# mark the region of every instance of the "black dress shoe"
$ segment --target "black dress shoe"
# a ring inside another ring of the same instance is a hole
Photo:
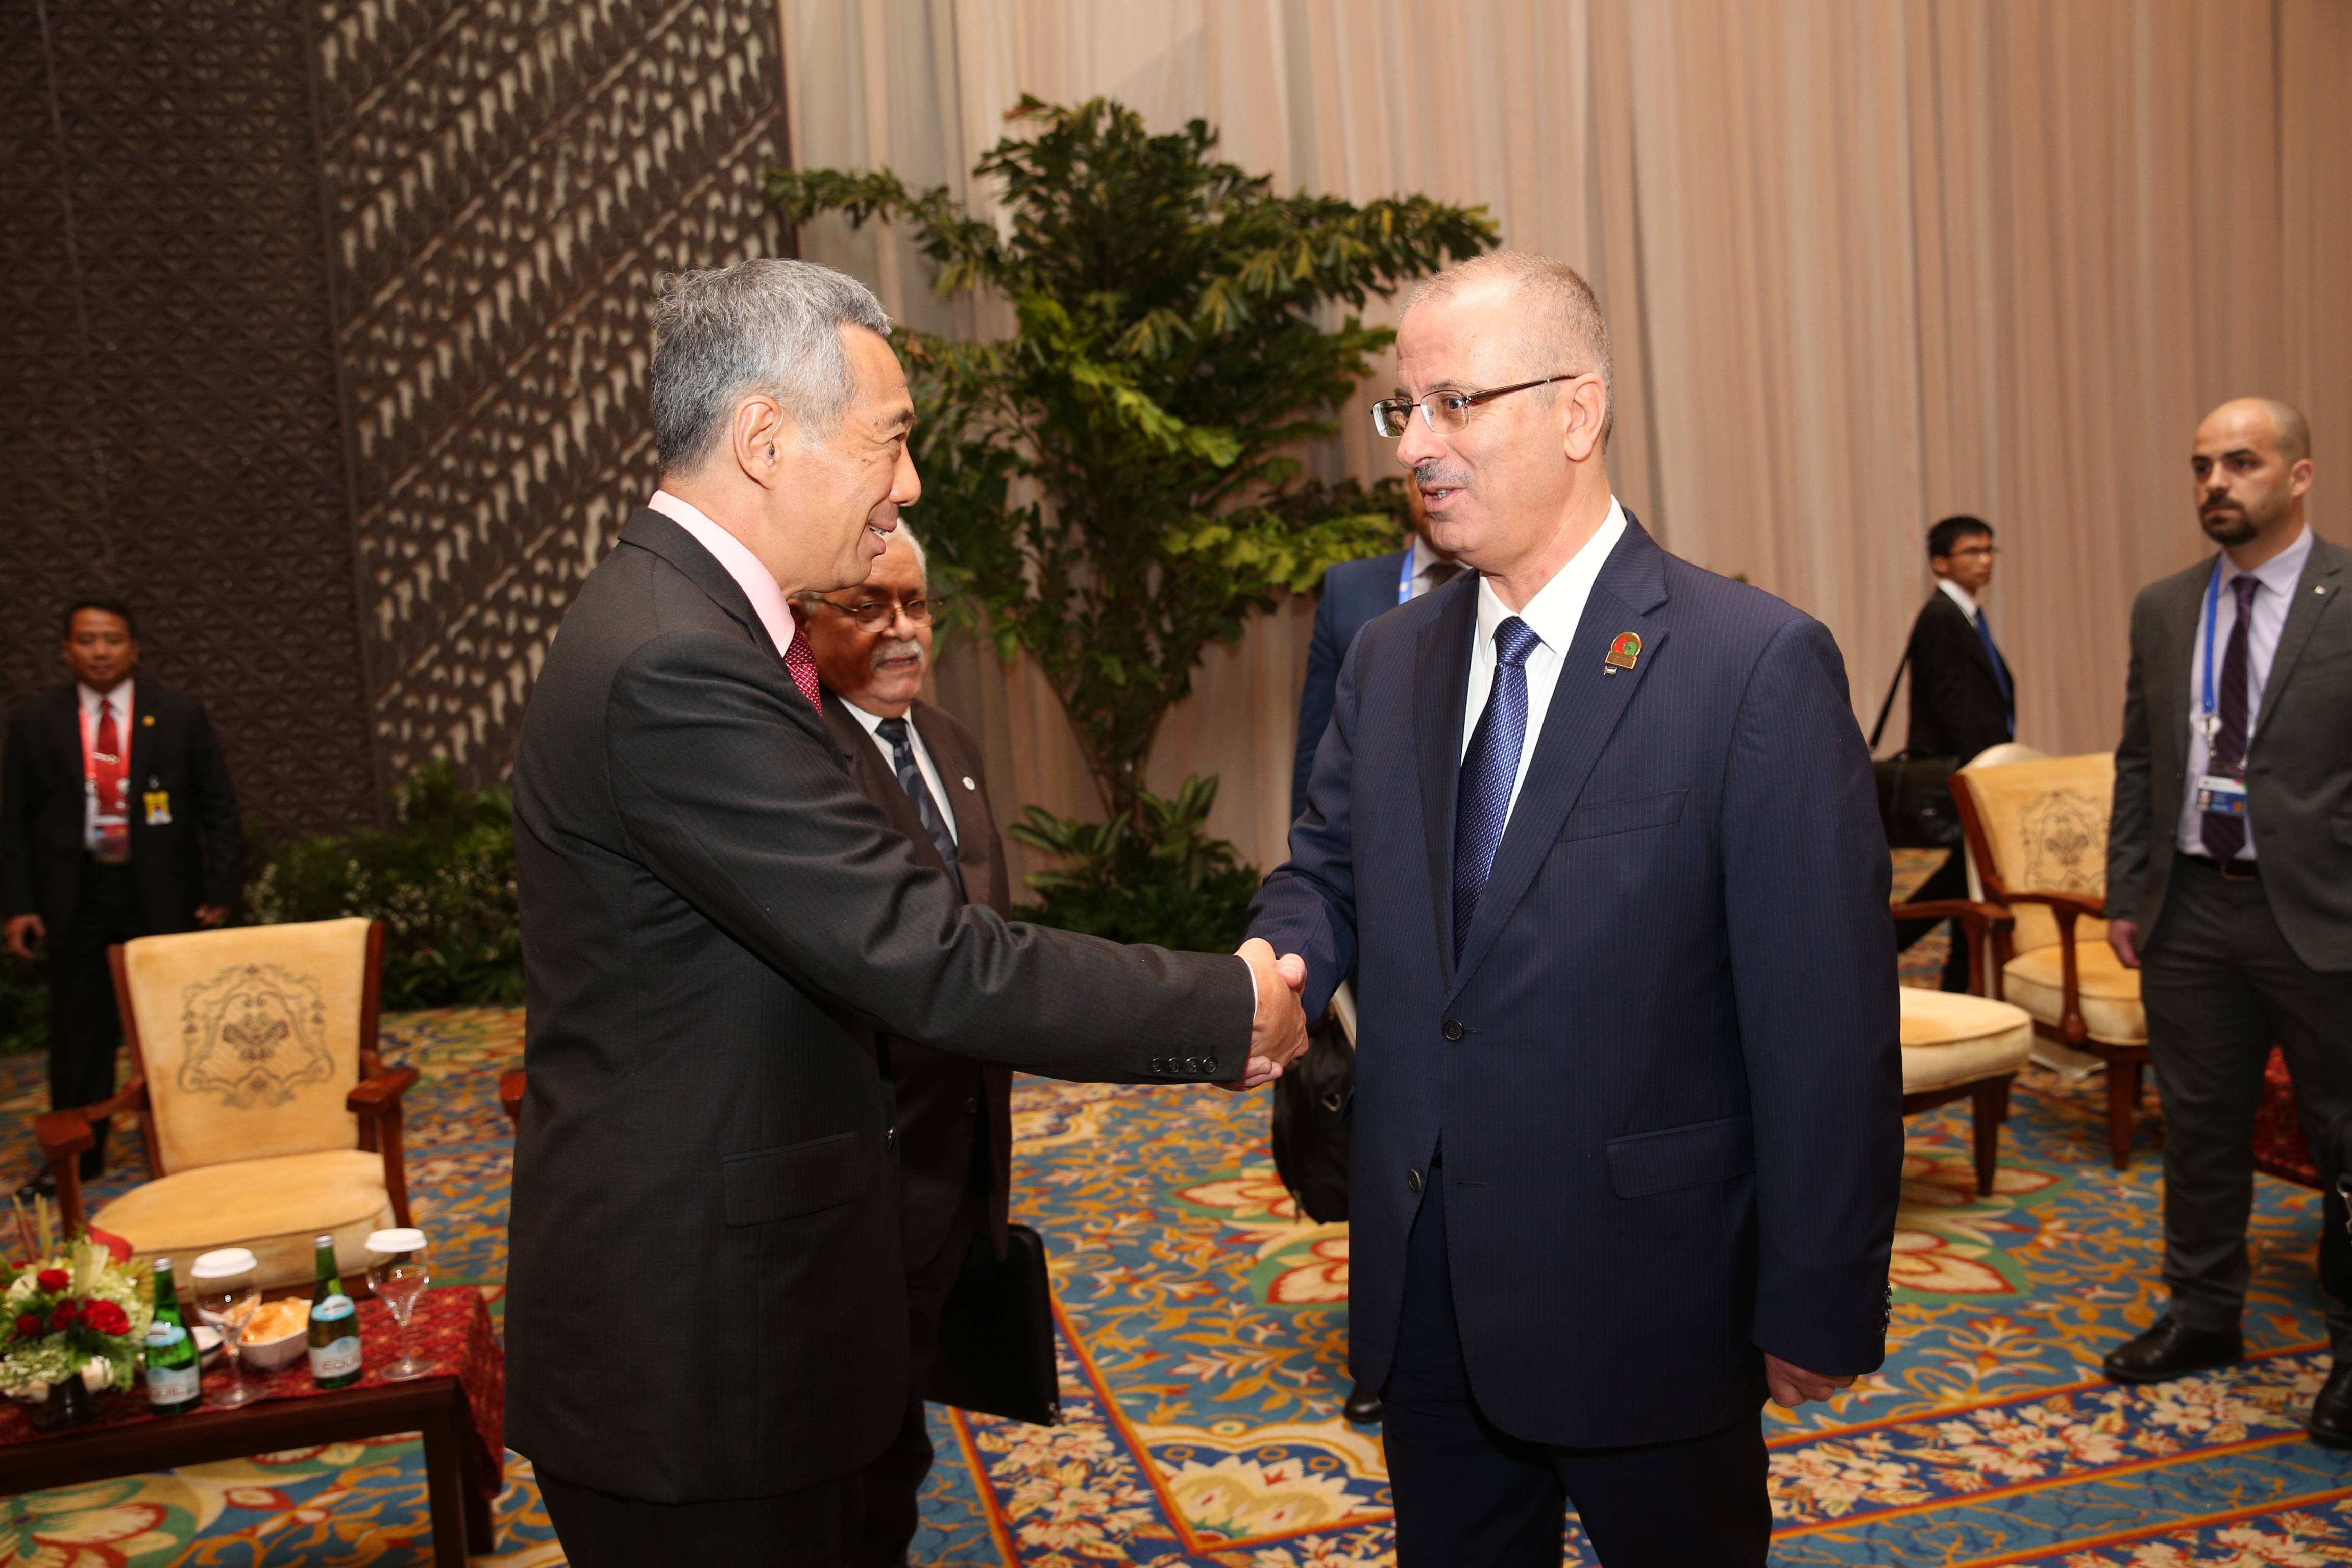
[[[2128,1384],[2150,1384],[2167,1381],[2193,1373],[2232,1364],[2243,1358],[2242,1333],[2237,1329],[2197,1329],[2167,1315],[2143,1334],[2108,1352],[2103,1360],[2103,1372],[2110,1380]]]
[[[16,1189],[14,1198],[30,1205],[37,1197],[53,1202],[56,1198],[55,1180],[51,1173],[45,1170]]]
[[[1358,1425],[1372,1425],[1381,1423],[1383,1415],[1383,1404],[1380,1394],[1360,1382],[1353,1384],[1343,1405],[1343,1413],[1348,1420]]]
[[[2352,1357],[2338,1356],[2321,1393],[2317,1395],[2306,1425],[2313,1440],[2332,1447],[2352,1447]]]

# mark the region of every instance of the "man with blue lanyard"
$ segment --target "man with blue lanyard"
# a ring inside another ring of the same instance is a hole
[[[1402,550],[1336,565],[1328,570],[1321,585],[1300,703],[1291,813],[1294,821],[1305,809],[1307,787],[1317,751],[1331,715],[1339,669],[1357,633],[1376,617],[1452,580],[1465,568],[1431,540],[1418,489],[1406,489],[1414,521],[1414,538]]]
[[[1406,491],[1415,530],[1412,541],[1402,550],[1335,565],[1327,571],[1320,590],[1300,703],[1291,812],[1294,820],[1303,813],[1314,759],[1333,710],[1339,674],[1356,636],[1373,619],[1453,580],[1465,568],[1432,540],[1419,489],[1408,485]],[[1343,1404],[1348,1418],[1361,1425],[1379,1422],[1382,1406],[1377,1391],[1355,1384]]]
[[[2122,963],[2140,970],[2150,1043],[2166,1104],[2164,1313],[2149,1330],[2105,1356],[2105,1372],[2118,1382],[2153,1383],[2236,1362],[2244,1353],[2239,1321],[2251,1276],[2245,1237],[2252,1197],[2253,1120],[2273,1042],[2283,1047],[2326,1195],[2320,1258],[2335,1367],[2307,1421],[2315,1438],[2352,1446],[2352,1265],[2336,1185],[2343,1156],[2326,1134],[2352,1105],[2352,614],[2337,605],[2352,585],[2352,552],[2313,535],[2304,517],[2314,469],[2305,416],[2283,402],[2251,397],[2222,404],[2199,426],[2191,459],[2201,525],[2221,552],[2142,591],[2135,605],[2126,722],[2118,748],[2107,867],[2108,939]]]

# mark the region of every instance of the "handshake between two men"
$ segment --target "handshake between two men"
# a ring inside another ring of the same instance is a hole
[[[1300,999],[1307,979],[1306,961],[1296,953],[1278,956],[1264,938],[1250,938],[1235,952],[1251,969],[1255,993],[1255,1012],[1253,1019],[1247,1071],[1242,1079],[1219,1086],[1233,1090],[1256,1089],[1280,1077],[1285,1067],[1305,1051],[1307,1042],[1307,1024]]]

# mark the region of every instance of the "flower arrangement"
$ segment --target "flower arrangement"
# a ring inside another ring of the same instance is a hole
[[[79,1373],[92,1392],[131,1389],[139,1367],[142,1342],[152,1313],[151,1283],[128,1266],[129,1246],[117,1238],[89,1234],[60,1239],[52,1206],[37,1198],[31,1213],[20,1203],[16,1209],[17,1240],[29,1261],[0,1268],[0,1392],[26,1402],[47,1398],[49,1385]]]

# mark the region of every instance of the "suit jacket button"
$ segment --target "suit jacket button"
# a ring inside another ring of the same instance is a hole
[[[1149,1070],[1155,1075],[1164,1075],[1166,1069],[1162,1058],[1152,1058],[1149,1064]]]
[[[1416,1170],[1409,1170],[1407,1175],[1407,1184],[1411,1193],[1419,1194],[1423,1190],[1423,1180],[1422,1174]]]
[[[976,1097],[967,1099],[965,1109],[968,1114],[976,1114],[980,1109],[980,1100]]]
[[[1213,1079],[1218,1070],[1218,1058],[1213,1057],[1201,1058],[1199,1069],[1203,1076]]]
[[[1442,1032],[1444,1038],[1449,1042],[1457,1042],[1464,1038],[1465,1031],[1462,1023],[1457,1020],[1448,1019],[1444,1024]]]

